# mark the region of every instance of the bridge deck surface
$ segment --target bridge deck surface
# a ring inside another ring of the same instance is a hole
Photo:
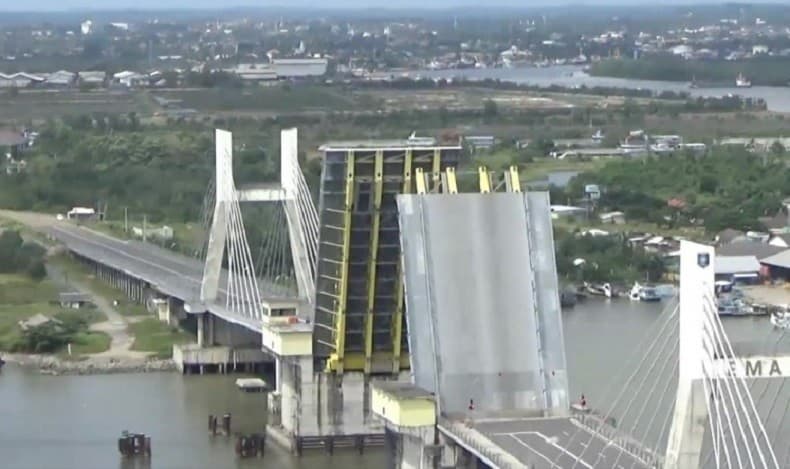
[[[111,267],[148,283],[164,294],[179,298],[189,304],[200,305],[200,287],[203,275],[203,265],[201,261],[146,243],[129,240],[122,240],[96,231],[66,223],[49,228],[49,233],[73,252],[84,257]],[[229,321],[257,331],[260,326],[260,321],[242,317],[225,307],[227,291],[220,287],[216,304],[206,305],[212,313]],[[259,286],[263,300],[279,300],[283,297],[271,294],[264,282],[260,282]],[[219,285],[227,285],[227,270],[223,270]]]
[[[492,420],[476,420],[472,427],[506,452],[528,467],[536,469],[550,469],[567,468],[590,469],[603,467],[645,469],[650,467],[623,446],[581,424],[574,418],[526,418],[522,419]]]

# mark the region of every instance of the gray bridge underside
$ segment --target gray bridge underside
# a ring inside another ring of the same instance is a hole
[[[197,313],[206,311],[226,321],[239,325],[256,332],[260,332],[261,322],[255,318],[245,317],[234,313],[225,307],[227,291],[220,288],[216,304],[203,305],[200,300],[200,286],[203,275],[203,262],[147,243],[128,240],[122,240],[88,229],[66,223],[51,227],[49,233],[73,252],[83,257],[122,272],[131,277],[144,281],[163,294],[181,299],[191,312]],[[258,281],[264,300],[274,300],[281,299],[266,294],[266,286],[264,282]],[[223,270],[219,285],[227,285],[227,270]]]
[[[465,412],[472,399],[476,412],[505,412],[523,410],[546,410],[553,415],[566,415],[569,409],[565,357],[548,198],[546,193],[497,193],[493,194],[439,194],[398,196],[406,288],[406,304],[411,362],[415,385],[437,394],[439,411],[443,413]]]

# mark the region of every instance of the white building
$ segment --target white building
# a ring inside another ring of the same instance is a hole
[[[7,75],[7,74],[0,73],[0,88],[25,88],[35,84],[44,82],[44,78],[40,76],[30,74],[23,72],[16,73]]]
[[[87,20],[81,23],[81,33],[84,35],[88,35],[92,33],[93,24],[91,20]]]

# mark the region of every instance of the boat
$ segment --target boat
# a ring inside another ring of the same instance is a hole
[[[751,81],[746,79],[742,74],[739,74],[736,78],[736,87],[739,88],[749,88],[752,86]]]
[[[727,296],[729,297],[720,298],[718,302],[718,312],[719,316],[740,316],[753,314],[754,312],[753,308],[749,305],[745,303],[743,299],[738,297]]]
[[[601,296],[608,298],[613,298],[613,292],[610,284],[608,283],[598,284],[598,285],[585,282],[583,287],[586,291],[592,295]]]
[[[569,291],[563,291],[560,295],[560,303],[562,308],[572,308],[576,305],[577,301],[577,296],[575,292]]]
[[[640,292],[640,301],[647,302],[656,302],[661,300],[661,296],[658,295],[655,288],[651,287],[643,287]]]
[[[790,312],[786,311],[778,311],[771,314],[771,319],[770,317],[771,324],[775,327],[785,329],[790,329]]]
[[[642,286],[637,281],[631,289],[629,293],[629,299],[633,301],[637,301],[654,302],[659,301],[663,298],[659,293],[655,287],[649,286]]]

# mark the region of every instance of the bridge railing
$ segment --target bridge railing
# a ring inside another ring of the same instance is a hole
[[[439,428],[445,435],[454,440],[469,451],[486,459],[496,467],[503,469],[514,469],[527,467],[525,464],[521,463],[514,457],[506,452],[498,445],[473,428],[473,422],[469,421],[461,422],[440,417],[438,425]]]

